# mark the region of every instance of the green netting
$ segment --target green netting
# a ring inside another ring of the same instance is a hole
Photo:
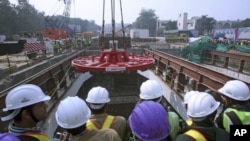
[[[238,50],[242,52],[249,53],[250,53],[250,46],[239,45],[235,45],[235,48]]]
[[[187,46],[181,49],[181,57],[193,62],[198,63],[200,63],[201,59],[201,55],[203,51],[203,50],[207,50],[216,49],[216,45],[211,42],[212,40],[212,38],[208,36],[206,36],[202,37],[202,38],[191,43]]]
[[[201,59],[202,52],[205,50],[214,50],[224,52],[226,52],[234,47],[236,47],[233,49],[237,49],[239,51],[247,53],[250,53],[250,46],[235,45],[231,44],[221,44],[223,43],[216,44],[211,41],[213,40],[212,38],[208,36],[205,36],[200,39],[193,42],[189,43],[189,45],[181,49],[181,51],[180,56],[183,58],[196,63],[200,63]]]
[[[230,46],[225,44],[217,44],[217,46],[216,51],[227,52],[230,48]]]

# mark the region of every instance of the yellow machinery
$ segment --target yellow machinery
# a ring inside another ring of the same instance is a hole
[[[188,41],[188,36],[187,35],[183,33],[179,34],[178,32],[175,32],[171,33],[166,33],[166,35],[165,39],[167,43],[187,43]]]

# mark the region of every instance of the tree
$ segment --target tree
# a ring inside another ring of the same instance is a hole
[[[7,37],[11,37],[15,34],[26,32],[40,33],[45,27],[45,14],[44,12],[40,12],[33,6],[28,3],[28,0],[18,0],[18,5],[12,4],[8,1],[10,0],[1,0],[0,5],[0,34],[6,35]],[[80,25],[82,29],[81,32],[93,30],[91,31],[95,31],[100,30],[100,26],[96,25],[94,21],[88,22],[90,21],[79,19],[78,18],[76,23],[75,21],[76,20],[72,18],[70,24],[76,24]],[[59,14],[58,18],[64,16],[60,15]]]
[[[155,10],[150,9],[146,10],[147,9],[142,9],[139,15],[141,15],[136,19],[135,24],[134,22],[136,28],[150,29],[149,30],[150,37],[151,36],[155,36],[156,34],[156,23],[158,18],[155,14]]]
[[[173,30],[177,29],[177,21],[170,21],[166,24],[165,28],[166,26],[165,30]]]
[[[15,19],[17,18],[17,14],[14,8],[14,6],[13,4],[12,6],[8,0],[2,0],[0,3],[0,22],[1,20],[0,25],[0,32],[1,34],[5,34],[7,36],[12,35],[14,31],[15,31],[17,27],[16,25],[17,21]]]
[[[241,22],[241,26],[244,27],[250,27],[250,18],[248,18],[246,19]]]
[[[212,30],[216,22],[217,21],[213,18],[209,17],[206,16],[208,15],[203,15],[199,20],[198,18],[196,28],[199,32],[199,33],[203,35],[205,34],[209,34]]]

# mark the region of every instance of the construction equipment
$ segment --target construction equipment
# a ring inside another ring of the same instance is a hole
[[[55,40],[66,39],[70,36],[70,32],[67,24],[70,16],[71,2],[71,0],[63,0],[65,5],[65,7],[63,13],[63,17],[62,17],[55,19],[54,15],[52,16],[47,16],[45,19],[46,27],[47,28],[42,31],[43,35],[43,37],[48,38],[52,40]]]
[[[186,34],[177,32],[168,32],[170,33],[166,33],[166,39],[165,37],[166,42],[171,43],[177,43],[178,42],[183,43],[187,43],[188,41],[188,36]]]
[[[145,70],[154,66],[154,58],[150,57],[151,56],[138,55],[134,54],[128,55],[126,51],[127,45],[125,41],[125,34],[124,30],[123,19],[122,22],[123,36],[118,38],[122,40],[117,40],[118,37],[115,37],[115,22],[114,18],[115,4],[115,0],[111,0],[112,22],[112,37],[104,37],[104,13],[103,16],[103,20],[102,31],[101,35],[99,39],[99,44],[101,49],[101,53],[100,55],[92,56],[85,56],[77,58],[72,61],[72,66],[78,71],[82,72],[101,73],[127,73],[134,72],[138,70]],[[103,3],[103,11],[105,11],[105,0]],[[124,49],[120,48],[119,47],[120,42],[123,48]],[[121,17],[123,17],[122,14],[122,8],[121,11]],[[121,0],[120,1],[120,8],[121,6]]]

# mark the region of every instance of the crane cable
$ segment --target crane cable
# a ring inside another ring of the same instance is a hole
[[[120,0],[120,4],[121,18],[121,23],[123,36],[122,41],[123,48],[126,49],[125,42],[124,44],[125,40],[124,42],[125,38],[125,34],[124,25],[123,16],[122,5],[122,1]]]
[[[52,16],[54,16],[57,12],[58,14],[58,12],[61,8],[62,7],[62,3],[60,3],[56,2],[52,8],[49,13],[53,13]],[[56,11],[54,12],[51,11]],[[60,4],[60,5],[59,6],[59,4]]]
[[[104,47],[104,34],[105,22],[104,17],[105,19],[105,0],[103,0],[103,19],[102,26],[101,39],[101,44],[102,42],[101,46],[102,50]]]
[[[115,0],[111,0],[111,10],[112,24],[112,47],[114,47],[114,42],[115,32]],[[114,49],[116,48],[112,48]]]

